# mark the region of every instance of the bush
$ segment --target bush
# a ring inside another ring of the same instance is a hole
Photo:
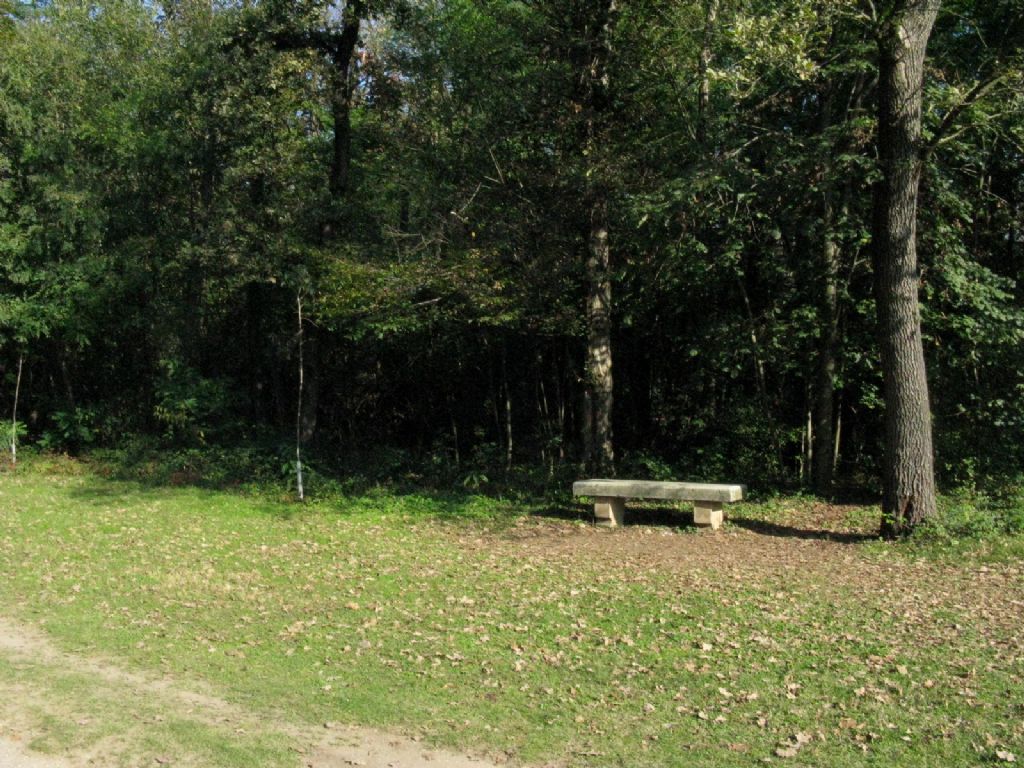
[[[39,447],[48,451],[68,451],[75,452],[92,443],[96,438],[96,413],[94,409],[76,407],[70,411],[56,411],[50,417],[51,427],[43,431],[38,440]]]
[[[227,417],[230,422],[231,406],[236,400],[232,395],[230,385],[224,380],[206,378],[193,368],[172,360],[164,360],[160,362],[161,374],[156,386],[154,416],[164,429],[164,438],[178,445],[205,445],[207,441],[216,431],[224,426],[223,420]]]
[[[981,496],[968,496],[940,497],[936,515],[922,526],[917,535],[923,538],[950,541],[961,539],[981,539],[1003,534],[1015,534],[1024,533],[1024,493],[1018,491],[996,498]]]
[[[170,450],[161,447],[158,441],[144,436],[136,436],[125,440],[121,447],[114,449],[97,449],[90,451],[89,457],[101,465],[111,474],[122,479],[148,483],[179,485],[198,485],[206,487],[221,487],[233,485],[277,485],[282,481],[278,454],[273,448],[261,445],[241,446],[213,446],[181,448]]]

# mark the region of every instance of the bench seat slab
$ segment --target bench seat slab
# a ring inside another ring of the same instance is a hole
[[[736,484],[718,484],[627,480],[591,479],[574,482],[573,487],[573,496],[636,498],[689,501],[713,502],[733,502],[743,500],[745,493],[745,486]]]

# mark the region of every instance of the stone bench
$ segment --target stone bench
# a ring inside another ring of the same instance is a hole
[[[723,521],[723,504],[743,500],[746,490],[744,485],[625,480],[591,479],[573,483],[573,497],[589,497],[594,499],[594,515],[598,524],[612,527],[623,525],[626,500],[631,498],[682,501],[694,501],[694,524],[718,529]]]

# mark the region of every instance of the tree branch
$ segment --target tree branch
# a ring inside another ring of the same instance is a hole
[[[922,160],[926,160],[940,143],[941,144],[949,131],[964,112],[987,95],[1007,73],[996,65],[990,75],[977,82],[960,102],[950,109],[923,148],[921,154]]]

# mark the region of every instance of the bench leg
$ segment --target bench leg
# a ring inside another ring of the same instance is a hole
[[[621,526],[624,522],[625,499],[618,497],[599,497],[595,499],[594,508],[594,514],[597,525],[612,527]]]
[[[714,530],[718,530],[721,526],[723,522],[723,503],[714,501],[694,501],[694,523],[699,526],[709,526]]]

